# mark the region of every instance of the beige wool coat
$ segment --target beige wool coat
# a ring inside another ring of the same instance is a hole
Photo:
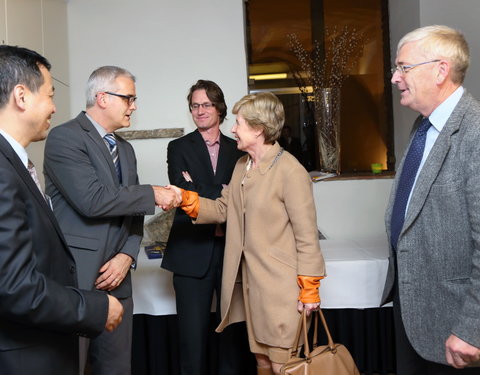
[[[325,266],[319,243],[315,208],[310,177],[301,164],[289,152],[283,151],[276,142],[263,158],[257,169],[246,170],[249,155],[239,159],[234,170],[231,181],[216,201],[200,197],[200,208],[196,224],[227,222],[227,227],[222,286],[221,305],[222,320],[216,331],[221,331],[229,324],[245,320],[244,298],[249,298],[252,327],[256,341],[273,347],[288,348],[292,346],[299,316],[297,309],[297,299],[299,292],[296,275],[315,276],[325,276]],[[249,285],[242,285],[241,274],[242,263]],[[243,292],[244,287],[249,289],[245,297]]]

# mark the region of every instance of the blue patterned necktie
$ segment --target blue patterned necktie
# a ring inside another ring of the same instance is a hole
[[[408,200],[423,156],[425,145],[427,132],[431,124],[428,118],[424,118],[416,132],[412,141],[404,162],[397,188],[391,219],[391,243],[394,249],[396,250],[399,235],[402,229],[404,222]]]
[[[122,177],[119,158],[118,156],[117,143],[115,136],[113,133],[107,133],[104,137],[104,139],[106,143],[109,148],[118,178],[119,182],[122,183]]]

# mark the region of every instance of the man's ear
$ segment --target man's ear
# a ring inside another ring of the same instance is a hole
[[[96,96],[96,102],[99,107],[103,109],[106,108],[107,102],[107,98],[106,100],[107,95],[104,93],[97,93]]]
[[[446,79],[449,75],[450,71],[450,64],[448,61],[442,60],[439,63],[439,67],[437,77],[437,84],[442,84]]]
[[[12,94],[13,98],[13,101],[15,105],[23,110],[27,109],[26,108],[25,97],[26,99],[27,90],[25,86],[20,84],[19,84],[14,87]]]

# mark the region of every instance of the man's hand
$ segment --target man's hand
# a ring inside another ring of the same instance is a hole
[[[154,191],[155,197],[155,201],[156,205],[160,207],[164,210],[168,210],[174,207],[178,207],[181,202],[181,195],[180,200],[177,193],[167,187],[156,186],[152,186]]]
[[[122,253],[118,253],[111,259],[102,266],[99,271],[100,275],[97,279],[95,283],[95,287],[100,290],[110,291],[114,289],[120,285],[129,271],[133,260],[129,255]]]
[[[192,182],[193,184],[193,180],[188,172],[189,171],[182,171],[182,175],[184,178],[186,182]]]
[[[460,369],[468,366],[473,364],[480,365],[480,348],[471,345],[454,335],[450,335],[445,344],[446,348],[446,358],[448,363],[455,368]]]
[[[108,313],[107,320],[105,325],[105,329],[109,332],[111,332],[121,323],[124,310],[121,304],[118,299],[110,295],[107,295],[109,304],[108,305]]]
[[[180,206],[183,200],[182,197],[182,190],[178,187],[174,185],[167,185],[165,188],[170,190],[174,192],[176,196],[175,198],[176,202],[176,207]]]

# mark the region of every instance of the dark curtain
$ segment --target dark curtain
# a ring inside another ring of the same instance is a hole
[[[387,375],[395,372],[395,354],[393,320],[392,308],[374,308],[370,309],[323,309],[329,329],[335,342],[341,343],[346,346],[352,355],[361,373],[368,375],[378,374]],[[177,336],[177,320],[175,315],[159,316],[153,316],[142,314],[134,315],[133,328],[132,375],[179,375],[179,352]],[[256,375],[256,370],[254,356],[249,352],[248,343],[245,339],[238,343],[238,349],[244,358],[241,373],[247,375]],[[208,342],[209,350],[209,369],[208,374],[216,374],[216,366],[218,346],[217,337],[213,332],[214,318],[212,313],[212,334]],[[319,331],[319,344],[328,342],[320,324]]]

